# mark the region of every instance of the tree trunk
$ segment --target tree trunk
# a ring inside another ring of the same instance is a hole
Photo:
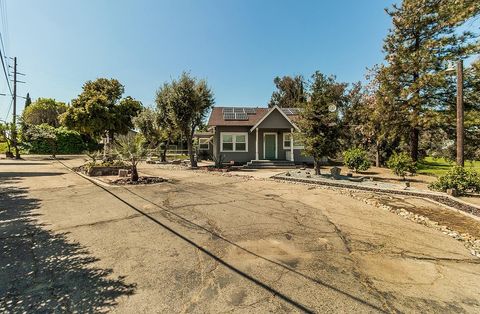
[[[197,167],[197,163],[194,154],[193,146],[193,142],[192,138],[189,138],[187,143],[188,151],[190,159],[191,167],[193,168]]]
[[[113,144],[114,138],[114,132],[111,130],[110,130],[106,131],[107,142],[105,143],[104,144],[104,161],[111,161],[111,149]]]
[[[137,170],[137,166],[134,164],[132,164],[131,171],[131,181],[133,182],[137,182],[139,178],[138,172]]]
[[[320,175],[321,173],[321,167],[320,169],[321,164],[321,160],[316,158],[314,160],[314,165],[315,173],[316,175]]]
[[[417,127],[413,127],[410,131],[410,155],[413,161],[416,162],[418,161],[418,157],[419,139],[419,130]]]
[[[375,164],[376,162],[376,167],[381,167],[380,154],[380,146],[378,142],[376,142],[375,147],[376,153],[376,157]]]
[[[163,150],[162,154],[161,155],[161,162],[166,162],[166,155],[170,141],[171,140],[167,140],[164,144],[165,144]]]
[[[192,124],[190,133],[188,137],[188,150],[190,157],[191,166],[192,168],[196,168],[197,166],[197,161],[195,157],[195,153],[193,149],[193,138],[196,126]]]

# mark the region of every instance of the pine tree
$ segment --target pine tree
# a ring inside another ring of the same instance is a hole
[[[446,109],[446,98],[445,89],[450,83],[446,73],[449,62],[466,57],[479,51],[478,38],[472,33],[468,31],[459,31],[462,25],[480,12],[480,1],[465,0],[455,1],[433,0],[404,0],[401,5],[394,5],[387,13],[392,17],[393,27],[385,39],[384,48],[387,64],[381,83],[386,98],[390,100],[389,106],[399,107],[395,111],[404,115],[404,119],[408,122],[410,154],[413,160],[418,160],[419,140],[420,134],[429,124],[429,111]]]
[[[306,153],[314,158],[316,174],[320,174],[320,162],[323,157],[330,157],[335,158],[340,149],[340,123],[339,116],[336,110],[330,110],[334,104],[336,108],[343,108],[347,100],[347,96],[346,92],[347,84],[337,82],[334,76],[328,77],[317,71],[312,77],[313,81],[311,88],[311,97],[310,101],[305,102],[301,111],[300,117],[298,124],[302,132],[304,145]]]
[[[24,108],[25,110],[32,102],[32,101],[28,92],[25,99],[25,103]]]
[[[299,107],[306,101],[306,97],[304,87],[304,78],[299,75],[293,77],[287,76],[274,78],[274,83],[277,89],[277,90],[272,93],[271,99],[268,106],[271,107],[277,106],[286,108]]]

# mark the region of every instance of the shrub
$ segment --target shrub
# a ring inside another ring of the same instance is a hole
[[[406,152],[402,152],[400,153],[395,153],[388,159],[387,163],[387,167],[393,171],[397,176],[401,176],[404,180],[407,173],[413,174],[416,173],[417,165]]]
[[[371,166],[371,164],[366,151],[360,148],[353,148],[343,152],[344,164],[350,169],[354,170],[355,172],[368,170]]]
[[[456,166],[451,169],[444,175],[439,177],[437,181],[430,184],[429,187],[430,189],[444,192],[448,189],[456,189],[459,195],[463,195],[469,192],[473,192],[480,193],[480,174],[473,169],[471,170],[460,166]]]
[[[84,142],[80,133],[63,127],[55,128],[46,124],[36,126],[34,125],[30,126],[25,137],[25,145],[29,153],[44,154],[73,154],[82,153],[87,147],[86,143]]]

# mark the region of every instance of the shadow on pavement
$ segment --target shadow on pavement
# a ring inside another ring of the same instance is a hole
[[[19,188],[11,185],[18,182],[19,178],[1,178],[0,184],[0,312],[20,313],[25,312],[31,313],[70,312],[97,312],[109,306],[115,306],[117,297],[132,295],[135,290],[135,284],[127,284],[123,277],[113,278],[111,269],[101,269],[93,265],[98,259],[90,255],[88,251],[78,243],[69,242],[66,237],[67,233],[54,233],[44,229],[44,225],[40,224],[35,218],[38,214],[31,212],[40,207],[40,200],[28,197],[26,188]]]
[[[56,176],[66,174],[63,172],[0,172],[0,178],[2,178],[2,182],[5,178],[12,178],[31,177],[52,176]]]

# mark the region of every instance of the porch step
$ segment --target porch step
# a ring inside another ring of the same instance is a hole
[[[285,160],[253,160],[249,162],[243,167],[251,169],[279,169],[277,168],[288,169],[295,168],[295,163],[291,161]]]

